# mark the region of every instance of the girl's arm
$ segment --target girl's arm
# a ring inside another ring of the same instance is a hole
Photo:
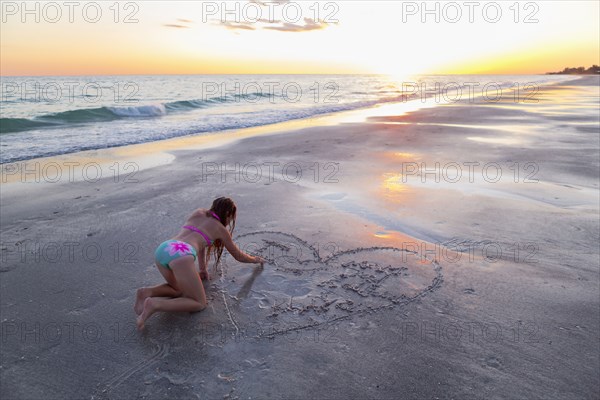
[[[200,279],[203,280],[208,280],[209,278],[208,272],[207,269],[209,252],[208,251],[207,252],[205,247],[203,247],[198,256],[199,270]]]
[[[238,262],[247,263],[260,263],[262,267],[265,261],[262,257],[254,256],[248,254],[242,251],[233,241],[229,232],[225,229],[223,229],[223,234],[222,240],[225,247],[228,251]]]
[[[197,256],[200,272],[205,271],[206,271],[207,267],[207,258],[208,260],[207,254],[206,247],[204,247],[199,251],[198,258]]]
[[[205,261],[205,268],[207,267],[210,259],[210,253],[209,249],[205,248],[205,254],[206,252]]]

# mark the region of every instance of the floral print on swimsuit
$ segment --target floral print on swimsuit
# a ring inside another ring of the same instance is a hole
[[[168,252],[171,257],[178,255],[182,256],[190,254],[193,254],[192,250],[189,245],[183,242],[177,241],[172,241],[174,242],[171,242],[165,247],[165,251]]]

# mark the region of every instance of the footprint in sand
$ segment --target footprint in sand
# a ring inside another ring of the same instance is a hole
[[[490,356],[485,359],[485,364],[490,367],[497,369],[498,369],[502,366],[502,362],[497,357],[493,356]]]

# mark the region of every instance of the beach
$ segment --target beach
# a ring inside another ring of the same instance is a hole
[[[596,399],[600,392],[599,187],[599,77],[593,76],[540,87],[535,101],[515,101],[512,95],[493,102],[482,98],[445,104],[415,100],[232,131],[223,136],[190,136],[2,164],[1,211],[0,323],[1,327],[0,398],[67,399],[181,398],[466,399],[473,398]],[[227,254],[218,269],[209,268],[212,279],[204,283],[209,303],[202,313],[158,314],[149,319],[143,332],[136,331],[133,307],[137,288],[163,283],[152,256],[157,245],[176,233],[188,215],[221,195],[235,199],[238,211],[234,240],[245,250],[268,258],[264,268],[238,263]]]

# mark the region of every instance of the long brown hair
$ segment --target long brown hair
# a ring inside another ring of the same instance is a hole
[[[219,218],[221,223],[226,227],[229,225],[229,231],[232,236],[235,226],[237,208],[233,200],[225,197],[220,197],[214,200],[207,216],[211,216],[211,212],[214,212]],[[207,263],[210,258],[211,252],[214,256],[215,260],[215,269],[221,258],[224,246],[222,240],[217,239],[207,252]]]

